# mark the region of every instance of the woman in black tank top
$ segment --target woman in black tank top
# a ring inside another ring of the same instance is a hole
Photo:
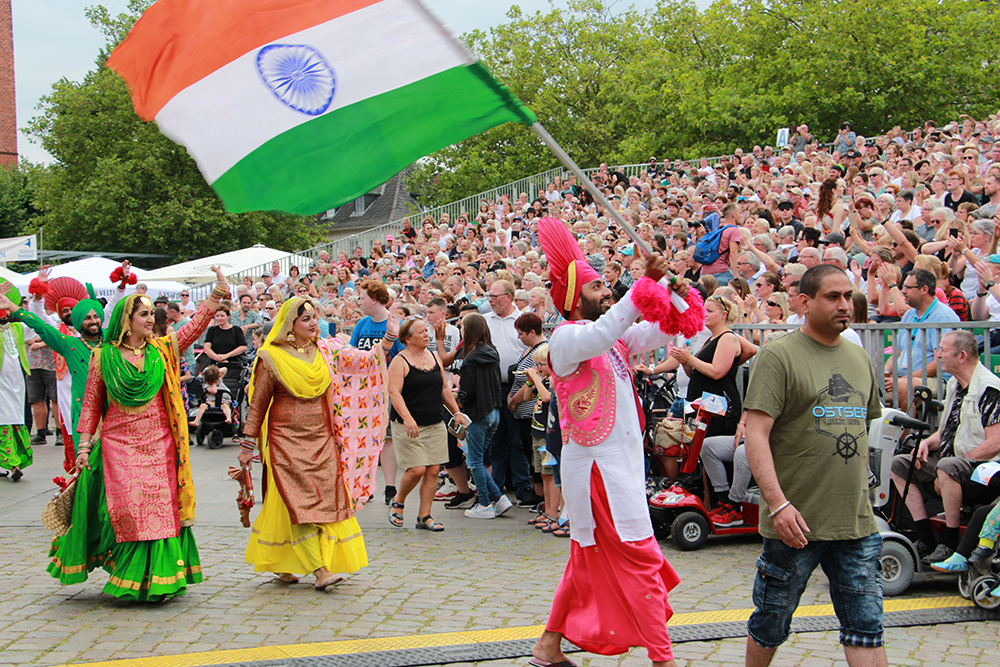
[[[742,514],[728,501],[729,479],[723,461],[733,461],[737,443],[735,437],[742,412],[742,404],[736,381],[743,345],[739,337],[730,329],[729,324],[737,318],[737,307],[722,296],[711,296],[705,303],[705,325],[713,335],[695,355],[683,348],[674,348],[670,353],[683,364],[690,377],[687,400],[692,401],[701,397],[703,392],[725,396],[728,402],[726,416],[713,416],[706,431],[701,457],[714,492],[714,508],[711,520],[718,525],[737,525],[742,522]]]
[[[408,494],[420,483],[420,504],[416,527],[437,532],[444,529],[443,525],[433,520],[430,513],[441,463],[448,461],[447,433],[442,417],[444,404],[453,414],[459,415],[459,408],[453,393],[445,381],[443,369],[437,354],[427,350],[429,335],[425,322],[418,319],[406,319],[400,327],[398,340],[406,346],[393,360],[389,367],[390,424],[393,445],[399,466],[404,471],[396,494],[390,504],[389,523],[395,527],[402,527],[404,503]],[[468,425],[469,420],[460,414],[459,419]]]

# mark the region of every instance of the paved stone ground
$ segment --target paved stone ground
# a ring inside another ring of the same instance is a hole
[[[440,535],[413,529],[417,503],[407,508],[405,530],[388,527],[385,507],[378,499],[358,513],[372,565],[324,595],[305,585],[284,586],[267,574],[254,574],[242,559],[248,531],[240,526],[235,505],[236,485],[225,476],[228,466],[235,462],[236,446],[193,450],[200,524],[195,528],[206,579],[183,596],[159,605],[123,605],[100,593],[107,576],[99,570],[88,583],[63,588],[45,572],[50,534],[37,519],[53,491],[52,477],[60,473],[58,447],[36,447],[36,463],[17,484],[0,478],[0,664],[47,665],[307,642],[542,625],[569,551],[569,542],[541,534],[524,524],[531,514],[518,509],[495,521],[476,521],[436,504],[434,515],[448,527]],[[758,541],[753,535],[714,541],[697,553],[682,553],[664,541],[663,550],[685,580],[670,596],[676,613],[748,608]],[[1000,621],[887,630],[891,665],[998,665]],[[779,652],[775,665],[844,665],[836,632],[796,634]],[[743,639],[679,644],[676,649],[680,664],[742,664]],[[588,667],[648,665],[643,648],[612,658],[575,653],[574,660]],[[917,581],[908,596],[955,595],[955,584],[946,578]],[[829,603],[824,577],[817,575],[805,593],[802,604]],[[489,662],[481,665],[525,665],[526,660]]]

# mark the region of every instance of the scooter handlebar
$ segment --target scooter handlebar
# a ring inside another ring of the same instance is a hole
[[[932,430],[928,423],[903,415],[895,415],[890,419],[889,423],[895,426],[910,429],[929,432]]]

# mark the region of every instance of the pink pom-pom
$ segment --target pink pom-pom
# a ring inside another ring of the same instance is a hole
[[[49,290],[49,286],[47,282],[42,281],[36,277],[31,280],[29,284],[29,294],[41,296],[48,294]]]
[[[661,331],[671,335],[679,333],[690,339],[704,327],[705,310],[703,301],[699,292],[693,288],[689,289],[685,300],[689,308],[682,314],[671,304],[669,290],[650,278],[643,277],[636,284],[632,291],[631,298],[645,320],[657,322]]]

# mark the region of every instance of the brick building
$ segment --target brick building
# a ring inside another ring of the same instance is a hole
[[[7,167],[16,167],[18,163],[15,96],[14,55],[12,21],[12,0],[0,0],[0,165]]]

